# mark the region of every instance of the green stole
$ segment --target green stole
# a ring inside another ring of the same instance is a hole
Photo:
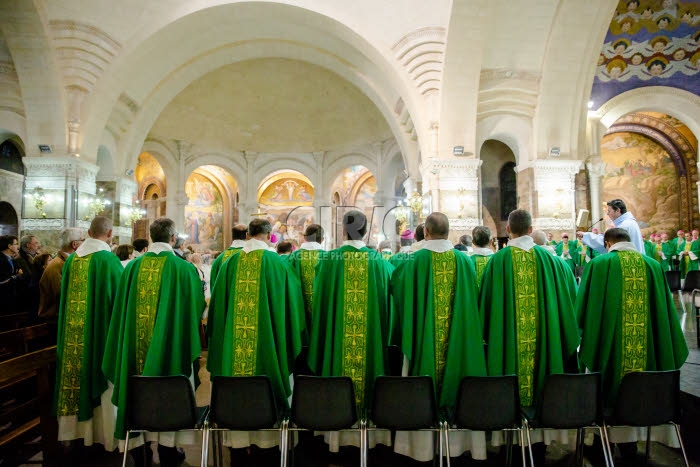
[[[289,256],[288,261],[293,270],[296,272],[301,282],[301,287],[303,296],[307,327],[310,327],[311,321],[313,290],[315,275],[315,269],[320,257],[322,250],[300,250],[295,251]]]
[[[234,286],[237,292],[237,309],[234,317],[231,350],[233,357],[231,376],[254,376],[256,368],[256,357],[258,345],[258,303],[260,284],[261,261],[263,250],[258,250],[241,256],[238,261]]]
[[[213,287],[223,264],[229,260],[233,255],[238,253],[243,249],[239,247],[235,248],[230,247],[225,250],[216,258],[212,264],[210,276],[210,291]]]
[[[367,306],[367,290],[369,286],[368,265],[368,254],[364,252],[345,252],[344,257],[344,291],[345,299],[343,304],[344,328],[342,340],[342,374],[349,375],[353,382],[357,406],[362,407],[364,402],[365,386],[365,359],[367,324],[367,317],[365,313]]]
[[[480,287],[483,274],[485,268],[487,264],[491,258],[491,255],[487,256],[476,255],[472,255],[471,257],[473,261],[475,268],[477,287],[478,288]]]
[[[142,374],[151,340],[157,311],[163,272],[166,257],[157,255],[158,256],[147,256],[141,261],[136,288],[137,292],[136,299],[136,318],[135,322],[136,336],[136,374]]]
[[[77,415],[80,422],[92,419],[93,409],[101,404],[100,396],[107,388],[107,381],[101,370],[101,366],[113,303],[118,282],[123,269],[117,257],[109,251],[99,251],[83,257],[72,254],[66,260],[63,271],[58,319],[56,381],[54,392],[53,414],[57,416],[68,416]]]
[[[534,382],[534,377],[538,322],[537,279],[537,268],[534,251],[526,251],[513,247],[512,253],[514,288],[516,294],[515,298],[517,354],[518,356],[517,371],[521,404],[527,406],[533,406]]]

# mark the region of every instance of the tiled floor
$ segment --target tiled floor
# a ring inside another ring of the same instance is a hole
[[[681,371],[681,390],[686,393],[684,403],[691,405],[693,410],[698,411],[700,406],[700,351],[696,344],[696,330],[694,309],[687,305],[688,313],[683,313],[682,308],[678,306],[679,317],[691,352]],[[340,454],[329,454],[326,446],[317,438],[306,437],[296,449],[295,466],[311,467],[352,466],[359,465],[359,450],[352,448],[342,449]],[[81,467],[104,466],[108,467],[121,465],[121,457],[115,453],[107,453],[96,447],[86,452],[64,457],[61,465]],[[275,448],[267,450],[238,451],[233,465],[262,467],[279,465],[279,453]],[[394,453],[390,448],[380,446],[370,451],[370,466],[430,466],[430,462],[420,463]],[[683,462],[680,450],[672,449],[658,443],[652,443],[650,465],[661,467],[682,466]],[[567,446],[552,444],[547,449],[545,466],[565,466],[574,465],[573,455]],[[490,466],[503,465],[503,454],[495,450],[489,452],[489,461],[474,461],[467,455],[452,460],[453,466]],[[690,456],[691,467],[700,467],[700,450],[695,440],[700,427],[700,418],[693,418],[690,423],[695,422],[691,432],[692,436],[685,443]],[[208,373],[203,368],[199,373],[202,383],[196,393],[198,405],[206,405],[208,401],[210,386]],[[644,443],[639,443],[637,457],[626,461],[616,456],[616,466],[636,466],[643,465]],[[598,457],[598,452],[590,446],[585,449],[585,466],[605,465]],[[186,450],[186,465],[199,465],[200,450],[194,447]],[[517,446],[514,451],[515,465],[519,465]],[[40,463],[41,455],[34,458],[34,465]],[[226,465],[231,465],[228,453],[226,453]],[[0,467],[10,465],[0,461]],[[674,298],[678,304],[678,295]],[[133,465],[130,458],[128,465]]]

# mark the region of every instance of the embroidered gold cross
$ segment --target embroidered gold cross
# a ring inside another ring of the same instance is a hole
[[[358,285],[359,281],[355,280],[353,283],[352,287],[347,290],[348,294],[352,295],[353,297],[352,296],[353,301],[358,301],[358,294],[364,295],[366,292]]]
[[[142,266],[141,271],[148,274],[148,278],[147,278],[149,281],[153,279],[153,273],[158,274],[160,270],[160,268],[152,262],[150,260],[149,262]]]
[[[252,323],[248,323],[248,317],[243,317],[242,319],[243,323],[237,323],[236,326],[236,330],[238,330],[242,331],[242,338],[246,339],[247,337],[248,339],[248,332],[254,333],[253,332],[255,331],[255,327]]]
[[[252,280],[251,276],[251,272],[250,271],[246,271],[246,277],[244,280],[243,278],[239,279],[240,284],[245,284],[246,290],[245,290],[247,294],[250,290],[251,283],[254,286],[257,282],[257,278]]]

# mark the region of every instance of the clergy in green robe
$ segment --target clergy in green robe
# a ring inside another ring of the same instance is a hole
[[[645,255],[655,260],[656,252],[656,234],[650,234],[647,239],[645,235],[644,245],[644,249]]]
[[[173,249],[177,235],[174,222],[167,218],[159,218],[150,225],[150,232],[152,243],[148,252],[128,263],[120,282],[109,331],[102,368],[107,379],[114,384],[113,402],[117,407],[116,437],[123,440],[125,436],[125,418],[129,377],[133,375],[158,376],[181,375],[193,377],[193,361],[200,357],[201,349],[199,326],[205,304],[201,281],[194,265],[175,256]],[[172,447],[176,444],[187,444],[193,441],[193,436],[178,432],[177,434],[147,433],[147,440],[158,440],[161,457],[175,458],[177,454]],[[140,436],[131,446],[142,444]]]
[[[673,245],[674,249],[674,255],[678,255],[678,254],[681,250],[681,244],[685,242],[685,234],[683,230],[678,230],[677,232],[677,236],[674,238],[669,240],[669,244],[670,243]]]
[[[473,248],[472,255],[468,256],[475,269],[476,277],[477,289],[480,287],[482,275],[486,265],[494,253],[488,246],[491,238],[491,233],[487,226],[477,226],[472,230],[473,244]]]
[[[247,238],[248,228],[246,225],[238,224],[232,228],[232,238],[233,240],[231,245],[219,255],[216,258],[212,263],[210,275],[210,281],[211,289],[213,289],[216,279],[223,264],[227,261],[234,255],[240,252],[245,245],[245,242]]]
[[[98,216],[92,220],[88,233],[89,237],[67,258],[63,269],[58,317],[56,376],[53,410],[58,419],[58,441],[81,439],[87,447],[95,442],[102,444],[108,452],[116,447],[114,436],[114,411],[107,382],[101,367],[113,304],[117,293],[118,283],[123,269],[119,260],[111,251],[109,244],[112,236],[112,221],[104,216]]]
[[[629,239],[629,234],[623,229],[616,228],[606,231],[604,240],[609,252],[591,261],[582,278],[576,304],[576,311],[582,335],[580,350],[580,361],[591,371],[600,372],[605,406],[614,406],[620,380],[628,373],[638,371],[672,370],[680,368],[688,355],[688,349],[679,321],[673,299],[660,265],[648,257],[637,252]]]
[[[487,344],[487,367],[490,375],[503,375],[514,374],[518,376],[520,398],[522,406],[534,406],[540,398],[545,375],[577,371],[576,351],[579,339],[573,306],[575,298],[575,287],[569,270],[542,247],[536,246],[529,235],[532,231],[530,214],[522,209],[510,213],[507,227],[510,237],[508,246],[498,251],[488,263],[482,279],[479,300],[479,309],[484,328],[483,336]]]
[[[291,268],[296,274],[300,281],[303,295],[307,329],[310,329],[311,321],[313,291],[313,287],[315,276],[315,269],[323,249],[322,244],[324,240],[324,230],[319,224],[310,224],[306,229],[303,236],[305,241],[301,244],[299,249],[295,251],[289,256],[288,261]]]
[[[579,265],[578,260],[578,250],[577,245],[574,241],[569,241],[568,234],[562,234],[562,240],[555,248],[556,254],[565,261],[567,265],[571,268],[572,272],[575,271],[575,267]]]
[[[408,375],[414,376],[427,375],[433,378],[439,408],[450,410],[454,408],[460,382],[464,376],[486,376],[486,366],[483,342],[477,305],[478,291],[475,272],[470,257],[454,249],[449,239],[449,221],[444,214],[437,212],[428,216],[425,223],[426,241],[422,249],[414,253],[412,261],[403,262],[392,274],[391,286],[395,312],[400,322],[401,348],[408,361]],[[395,451],[422,461],[431,459],[432,450],[426,450],[428,454],[425,460],[415,448],[419,441],[424,433],[412,435],[397,433]],[[485,440],[478,442],[461,443],[465,446],[477,444],[484,448],[475,458],[485,458]],[[451,455],[457,456],[466,451],[464,447]]]
[[[357,408],[361,417],[365,415],[365,409],[371,405],[374,381],[377,376],[386,374],[387,354],[391,308],[389,281],[393,268],[376,250],[368,249],[362,239],[367,231],[367,217],[362,213],[353,209],[345,214],[342,221],[344,243],[340,248],[323,253],[318,263],[314,285],[312,320],[310,336],[308,362],[311,371],[320,376],[349,376],[353,381]],[[359,444],[359,436],[355,433],[348,433],[349,437],[354,439],[343,442],[329,440],[331,450],[337,450],[339,444]],[[380,432],[372,432],[370,438],[384,435]]]
[[[672,270],[674,266],[673,260],[676,255],[676,247],[674,243],[668,240],[668,236],[664,231],[661,235],[661,254],[659,255],[660,261],[659,261],[664,271]]]
[[[683,279],[687,275],[688,271],[698,270],[698,260],[700,256],[700,241],[696,240],[694,242],[689,231],[685,236],[685,241],[679,245],[677,252],[680,262],[680,268],[682,277]]]
[[[291,394],[290,377],[293,367],[294,360],[301,350],[305,331],[302,290],[298,279],[284,259],[268,249],[267,245],[272,229],[270,222],[265,219],[254,219],[248,226],[249,239],[242,251],[225,263],[212,293],[208,328],[209,338],[207,366],[212,376],[245,376],[266,375],[270,380],[279,409],[288,408],[288,398]],[[226,436],[225,444],[237,449],[253,444],[267,448],[276,445],[280,436],[272,434],[233,433]]]

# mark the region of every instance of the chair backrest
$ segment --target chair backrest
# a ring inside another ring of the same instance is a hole
[[[694,270],[692,271],[688,271],[686,275],[685,281],[683,285],[683,291],[687,292],[691,292],[695,289],[700,289],[700,270]]]
[[[521,425],[519,394],[517,376],[513,375],[508,376],[464,377],[460,383],[453,423],[458,428],[463,428],[481,431],[489,431],[515,427]]]
[[[126,409],[126,429],[131,430],[142,430],[155,432],[174,431],[195,428],[198,421],[195,399],[192,384],[188,378],[182,375],[175,376],[130,376],[128,383],[128,401]]]
[[[428,376],[380,376],[375,380],[374,395],[370,419],[378,427],[394,430],[415,430],[434,427],[438,425],[434,385],[432,378]]]
[[[264,429],[274,427],[278,420],[278,414],[270,381],[267,376],[230,377],[216,376],[212,378],[212,388],[209,419],[212,424],[218,428],[243,431]]]
[[[668,283],[669,289],[673,292],[677,291],[681,289],[681,271],[665,271],[666,278]]]
[[[569,429],[592,425],[598,420],[600,413],[600,374],[596,373],[586,374],[556,374],[548,375],[545,379],[542,398],[536,415],[537,425],[550,428]]]
[[[616,404],[614,408],[612,424],[635,426],[650,426],[659,425],[672,420],[678,420],[680,401],[680,389],[679,385],[680,375],[680,370],[672,370],[668,371],[650,371],[629,373],[623,377],[619,389]]]
[[[290,422],[301,428],[319,431],[335,431],[352,427],[358,419],[357,414],[353,384],[351,378],[346,376],[336,377],[299,376],[295,376],[291,411]]]

